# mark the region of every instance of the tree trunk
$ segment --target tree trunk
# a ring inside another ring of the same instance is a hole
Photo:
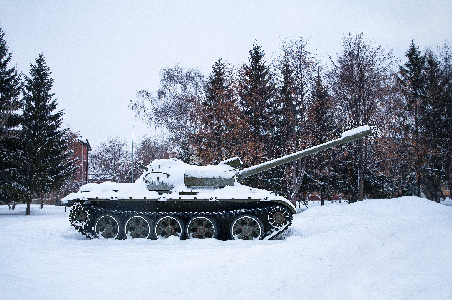
[[[44,202],[44,198],[42,197],[45,195],[41,194],[40,197],[40,208],[43,209]]]
[[[290,201],[295,205],[296,205],[297,199],[297,195],[300,189],[303,182],[303,176],[305,169],[306,164],[306,160],[305,159],[301,159],[296,162],[297,166],[293,172],[292,187],[292,193],[290,197]]]
[[[363,201],[364,197],[364,154],[363,139],[362,139],[358,141],[359,145],[359,150],[358,148],[359,153],[358,164],[358,201]]]
[[[418,113],[418,106],[416,101],[415,112],[415,135],[414,139],[415,147],[415,165],[416,171],[415,169],[416,177],[416,189],[417,187],[416,195],[417,197],[421,197],[421,166],[420,155],[419,134]]]
[[[26,215],[30,215],[31,213],[31,201],[32,201],[30,197],[27,201]]]

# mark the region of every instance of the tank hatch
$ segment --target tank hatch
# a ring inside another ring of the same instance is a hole
[[[218,165],[214,166],[199,166],[191,168],[185,171],[184,176],[184,182],[185,186],[189,187],[210,188],[219,188],[227,186],[233,186],[235,182],[235,178],[236,172],[228,165]]]
[[[195,177],[185,174],[184,178],[184,182],[185,186],[190,187],[201,187],[199,188],[206,187],[219,188],[227,186],[233,186],[235,181],[234,177],[229,178],[213,177],[201,178],[203,177]]]

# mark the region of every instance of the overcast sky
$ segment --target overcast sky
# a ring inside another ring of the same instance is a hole
[[[205,75],[209,74],[212,66],[220,57],[237,67],[247,61],[249,51],[255,42],[262,46],[269,62],[280,47],[282,38],[308,38],[308,47],[325,62],[329,54],[334,58],[341,50],[341,40],[349,31],[353,34],[363,32],[365,38],[388,50],[393,50],[395,55],[402,59],[412,39],[422,50],[452,43],[452,0],[425,0],[297,1],[213,1],[172,1],[168,0],[146,1],[0,0],[0,26],[4,31],[7,44],[19,71],[29,75],[30,65],[42,51],[51,70],[54,81],[53,91],[61,109],[65,110],[64,123],[87,140],[95,147],[114,135],[130,142],[132,138],[132,129],[135,122],[135,139],[153,132],[135,121],[127,103],[132,99],[136,99],[136,91],[144,89],[154,91],[158,89],[160,69],[178,64],[187,68],[197,68]]]

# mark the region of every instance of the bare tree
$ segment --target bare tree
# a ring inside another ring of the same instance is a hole
[[[313,53],[308,50],[307,41],[301,37],[296,40],[287,40],[283,42],[282,49],[282,54],[275,63],[275,72],[278,78],[278,97],[277,110],[279,117],[274,118],[275,135],[278,139],[274,145],[281,152],[277,155],[284,155],[311,146],[307,124],[307,114],[311,99],[312,92],[315,86],[315,76],[317,69],[318,63]],[[302,188],[306,170],[306,157],[295,162],[283,167],[285,168],[283,181],[287,182],[286,192],[291,200],[295,202],[305,198],[302,194],[306,194]]]
[[[134,155],[134,170],[139,172],[134,172],[134,181],[138,178],[146,166],[156,159],[166,159],[170,157],[170,153],[171,144],[166,140],[161,140],[149,137],[146,137],[140,142]]]
[[[182,159],[189,162],[192,150],[193,135],[196,131],[198,123],[197,109],[203,97],[203,75],[198,71],[194,69],[187,70],[177,65],[176,66],[161,70],[161,76],[160,87],[156,93],[144,90],[137,92],[138,99],[130,104],[135,113],[147,122],[149,126],[160,126],[168,130],[171,140],[178,148],[179,154]]]
[[[111,180],[118,182],[131,182],[131,155],[127,148],[127,143],[116,137],[115,138],[111,138],[105,143],[103,143],[92,151],[90,158],[89,172],[91,175],[91,179],[96,181]]]

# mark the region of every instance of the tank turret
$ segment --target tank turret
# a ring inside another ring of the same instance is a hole
[[[89,238],[145,238],[154,239],[175,236],[182,238],[254,239],[269,239],[282,235],[292,222],[292,217],[296,212],[294,205],[286,199],[269,191],[249,187],[240,183],[244,178],[338,145],[358,139],[370,134],[371,130],[369,126],[363,126],[343,133],[341,138],[247,168],[243,168],[240,158],[231,158],[216,165],[202,166],[190,165],[176,159],[163,159],[153,161],[135,183],[122,183],[106,182],[98,184],[91,183],[81,187],[79,192],[70,194],[61,200],[63,204],[72,207],[69,217],[72,226]]]

